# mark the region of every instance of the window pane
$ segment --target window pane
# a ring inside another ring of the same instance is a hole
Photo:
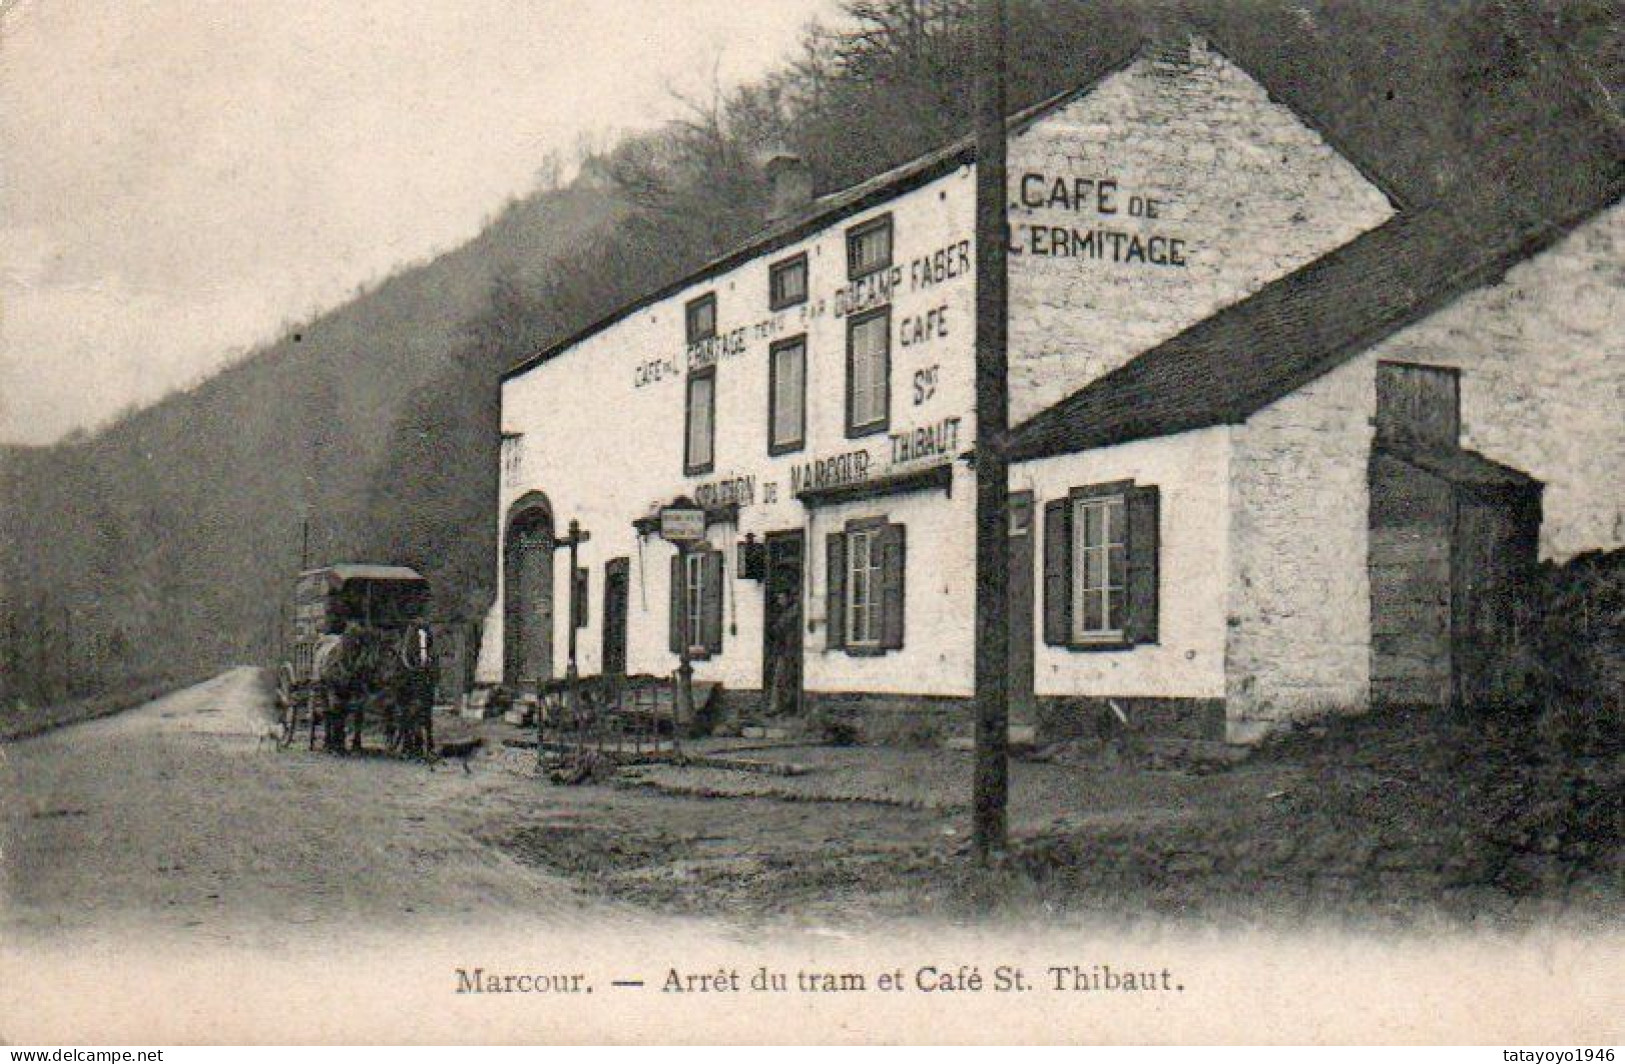
[[[1103,598],[1101,592],[1089,591],[1083,597],[1083,629],[1087,632],[1098,632],[1103,630]]]
[[[860,322],[852,326],[852,368],[852,418],[854,426],[868,425],[884,419],[887,412],[885,371],[889,332],[889,317],[881,315]]]
[[[1084,552],[1084,585],[1086,589],[1093,590],[1103,587],[1105,583],[1105,557],[1103,551],[1096,549],[1089,549]]]
[[[774,411],[773,442],[777,445],[793,444],[801,441],[803,421],[803,376],[805,356],[805,345],[796,345],[778,349],[774,355]]]
[[[854,277],[890,264],[891,257],[891,226],[888,220],[881,224],[854,232],[849,237],[849,271]]]
[[[1114,632],[1122,632],[1124,625],[1124,614],[1126,599],[1120,588],[1108,593],[1108,629]]]
[[[1110,543],[1122,545],[1125,541],[1126,521],[1123,501],[1119,498],[1113,498],[1106,505],[1108,511],[1107,524]]]
[[[770,304],[775,309],[804,301],[806,297],[807,264],[805,258],[773,267],[770,277]]]
[[[1110,546],[1109,551],[1108,581],[1111,587],[1120,589],[1125,586],[1126,574],[1126,549],[1119,543],[1115,543]]]
[[[714,296],[706,296],[689,304],[687,308],[687,340],[691,343],[715,335],[716,327],[716,305]]]
[[[692,466],[708,465],[711,461],[712,421],[714,390],[714,380],[710,377],[691,377],[689,383],[689,413],[688,464]]]
[[[1083,543],[1085,547],[1098,546],[1103,540],[1103,508],[1096,504],[1086,504],[1083,508]]]

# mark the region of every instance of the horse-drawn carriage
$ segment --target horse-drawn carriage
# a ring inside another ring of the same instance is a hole
[[[369,719],[379,725],[389,751],[424,757],[434,752],[432,714],[438,680],[430,627],[425,619],[429,603],[429,586],[422,576],[408,567],[365,564],[339,564],[303,572],[296,585],[294,625],[289,653],[278,669],[277,694],[283,746],[292,744],[302,726],[308,729],[308,745],[314,750],[319,725],[325,748],[336,753],[360,749]]]

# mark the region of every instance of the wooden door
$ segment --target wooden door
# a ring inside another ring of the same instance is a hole
[[[766,560],[763,663],[764,699],[767,711],[774,714],[798,714],[802,706],[803,672],[803,641],[804,535],[799,531],[768,533],[766,540]]]
[[[607,676],[625,676],[627,667],[628,612],[629,604],[629,560],[623,556],[607,561],[605,566],[601,672]]]

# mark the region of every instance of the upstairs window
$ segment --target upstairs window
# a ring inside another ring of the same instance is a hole
[[[774,311],[805,303],[808,291],[808,263],[806,254],[802,253],[792,258],[776,264],[770,268],[770,286],[769,299],[770,309]]]
[[[715,293],[710,293],[689,302],[686,307],[686,340],[688,344],[715,337],[717,333],[716,298]]]
[[[712,471],[714,459],[716,366],[689,373],[687,384],[685,444],[684,475],[699,475]]]
[[[844,529],[827,536],[827,617],[829,646],[855,655],[878,654],[903,647],[904,631],[905,526],[892,523],[881,517],[849,521]]]
[[[885,431],[889,422],[889,351],[891,320],[890,307],[883,307],[848,319],[847,391],[846,397],[847,437],[852,438]]]
[[[1046,644],[1081,649],[1120,649],[1158,641],[1159,489],[1125,482],[1076,488],[1066,497],[1045,505],[1044,579],[1045,583],[1044,626]]]
[[[671,562],[669,647],[672,653],[679,654],[686,638],[690,658],[704,659],[722,653],[723,553],[706,544],[674,555]]]
[[[805,428],[806,340],[804,335],[774,343],[770,348],[769,413],[769,455],[777,455],[799,450],[804,446]]]
[[[888,215],[863,223],[847,231],[848,274],[850,279],[856,279],[892,265],[892,218]]]

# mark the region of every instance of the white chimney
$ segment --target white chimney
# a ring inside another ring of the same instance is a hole
[[[788,152],[780,152],[773,155],[763,169],[769,185],[768,222],[775,222],[796,214],[813,201],[813,182],[811,170],[800,157]]]

